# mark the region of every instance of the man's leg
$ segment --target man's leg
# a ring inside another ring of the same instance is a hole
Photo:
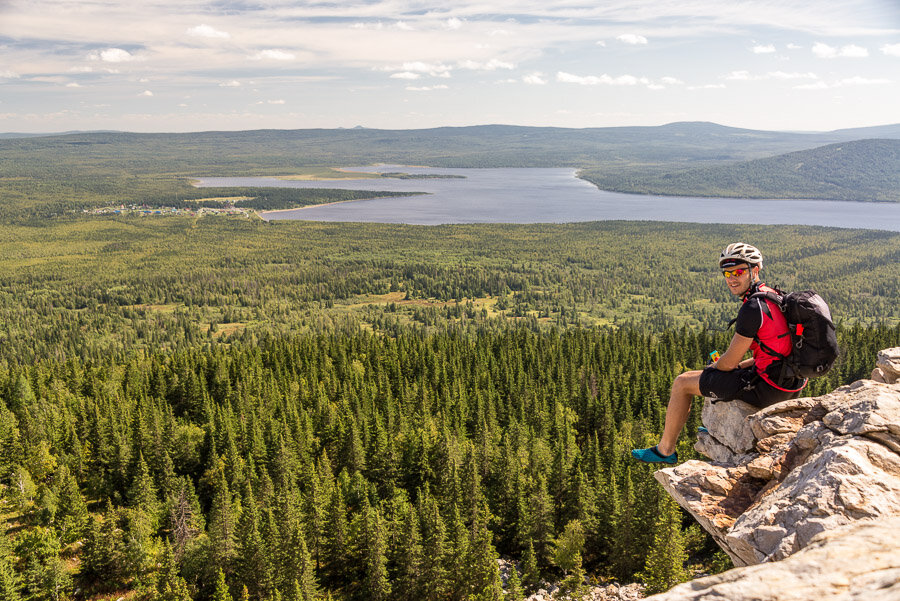
[[[700,396],[699,382],[702,371],[696,370],[680,374],[673,383],[671,390],[665,421],[664,432],[657,446],[658,452],[662,455],[670,455],[674,453],[679,435],[688,419],[694,396]]]

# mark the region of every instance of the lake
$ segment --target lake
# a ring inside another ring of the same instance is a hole
[[[556,223],[613,220],[644,220],[713,223],[795,224],[900,231],[900,203],[867,203],[832,201],[738,199],[636,195],[598,190],[594,185],[577,178],[575,170],[566,168],[518,168],[454,169],[381,165],[347,168],[352,171],[452,175],[464,178],[400,179],[395,178],[315,181],[296,181],[265,177],[202,178],[197,185],[201,187],[273,187],[326,188],[428,193],[410,197],[363,200],[266,213],[264,219],[371,222],[435,225],[449,223]]]

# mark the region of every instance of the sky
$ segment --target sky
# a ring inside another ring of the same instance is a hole
[[[0,132],[53,132],[102,129],[142,132],[356,127],[403,129],[490,124],[572,127],[650,126],[679,121],[707,121],[750,129],[812,131],[900,123],[900,0],[453,0],[341,0],[337,1],[233,0],[0,0]]]

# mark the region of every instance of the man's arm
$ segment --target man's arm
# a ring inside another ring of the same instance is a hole
[[[749,338],[736,333],[733,337],[726,351],[714,365],[718,369],[722,371],[731,371],[738,367],[745,368],[753,365],[753,359],[742,360],[749,350],[753,342],[753,338]]]

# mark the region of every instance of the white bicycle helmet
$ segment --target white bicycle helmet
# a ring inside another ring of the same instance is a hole
[[[753,266],[761,266],[763,258],[761,253],[755,246],[740,242],[735,242],[727,246],[720,255],[719,262],[719,268],[733,266],[740,263],[746,263]]]

